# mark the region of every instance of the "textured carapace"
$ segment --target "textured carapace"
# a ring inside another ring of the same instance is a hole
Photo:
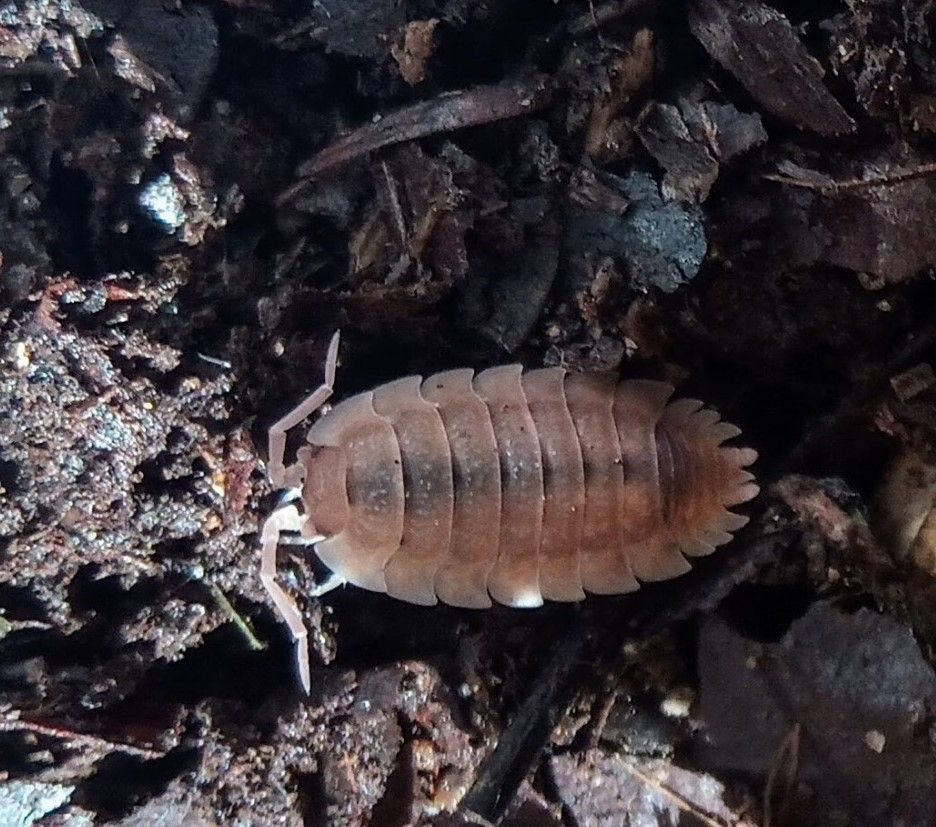
[[[465,369],[397,380],[342,401],[312,425],[294,467],[282,468],[282,431],[310,411],[302,405],[271,432],[271,475],[277,483],[297,486],[305,513],[294,509],[263,535],[268,551],[282,529],[299,530],[334,574],[334,579],[419,604],[443,603],[483,609],[495,601],[515,607],[540,606],[544,600],[577,601],[588,592],[604,594],[634,591],[640,582],[672,578],[690,569],[686,558],[709,554],[748,519],[727,509],[753,498],[759,491],[746,467],[757,458],[754,450],[722,445],[741,432],[695,400],[669,401],[674,388],[664,383],[544,368],[524,372],[518,364],[475,372]],[[331,377],[318,393],[330,393]]]

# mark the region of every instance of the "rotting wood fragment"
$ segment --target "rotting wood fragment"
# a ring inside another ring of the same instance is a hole
[[[662,187],[663,195],[673,200],[692,201],[704,201],[718,176],[718,163],[704,143],[695,141],[677,107],[670,104],[651,102],[641,113],[635,130],[647,150],[667,170]]]
[[[548,200],[540,196],[518,200],[490,217],[483,217],[477,222],[476,235],[486,246],[474,278],[469,279],[461,294],[459,313],[464,325],[477,329],[480,334],[507,353],[513,353],[529,335],[541,313],[556,277],[559,256],[560,224]]]
[[[733,0],[694,0],[689,4],[688,17],[691,30],[709,54],[741,82],[752,96],[775,117],[801,128],[829,136],[853,132],[856,124],[825,86],[821,66],[800,41],[788,19],[778,11],[762,3]]]
[[[691,772],[664,759],[605,754],[595,749],[580,756],[556,755],[550,762],[558,793],[578,824],[682,824],[681,814],[691,815],[691,823],[712,827],[722,827],[739,824],[739,816],[724,802],[726,787],[709,774]],[[619,823],[623,806],[626,806],[627,820]]]
[[[391,55],[397,63],[402,77],[409,85],[416,85],[425,78],[427,63],[437,47],[437,38],[436,31],[439,21],[436,17],[428,20],[415,20],[408,23],[400,33],[398,41],[391,48]]]
[[[932,175],[936,169],[929,160],[906,154],[900,146],[893,146],[872,161],[839,162],[840,166],[854,170],[853,174],[837,177],[787,161],[780,165],[780,175],[767,178],[784,185],[776,203],[785,220],[779,222],[778,245],[790,252],[788,261],[791,266],[805,267],[822,264],[876,277],[871,283],[896,284],[916,278],[936,264],[936,254],[930,241],[936,228],[936,184]],[[890,156],[900,156],[899,162],[892,161]]]
[[[593,100],[584,135],[584,148],[587,155],[597,163],[604,164],[626,157],[631,148],[631,125],[626,115],[634,99],[652,80],[656,55],[653,34],[649,28],[643,28],[636,32],[628,46],[619,53],[613,52],[608,55],[606,63],[602,68],[602,79],[598,84],[598,91]]]
[[[936,376],[930,363],[922,362],[890,378],[890,383],[898,399],[902,402],[906,402],[936,384]]]
[[[279,47],[289,49],[306,49],[310,43],[320,43],[332,52],[353,57],[375,60],[383,58],[387,54],[389,42],[393,33],[406,23],[406,6],[396,0],[344,0],[340,2],[315,2],[304,4],[309,9],[308,13],[280,33],[275,40]]]
[[[894,459],[879,490],[875,512],[874,528],[886,543],[891,554],[900,562],[909,561],[931,576],[936,576],[936,479],[936,469],[926,452],[905,446]]]
[[[645,106],[634,127],[636,134],[647,150],[666,171],[661,190],[668,199],[700,202],[706,199],[723,166],[742,153],[768,141],[759,114],[743,113],[730,104],[725,105],[710,101],[699,102],[683,98],[676,105],[654,101]]]
[[[423,101],[388,114],[375,122],[368,123],[326,147],[298,168],[297,173],[301,178],[311,179],[381,148],[430,135],[529,114],[548,106],[553,90],[548,76],[539,74],[528,78],[510,80],[497,84],[446,93],[428,101]]]
[[[936,681],[910,630],[890,616],[865,608],[848,613],[831,601],[815,602],[774,644],[750,639],[717,617],[702,622],[698,647],[701,694],[697,714],[707,733],[692,749],[698,767],[717,776],[725,772],[766,777],[776,760],[777,748],[797,723],[804,733],[794,790],[789,800],[789,824],[893,824],[898,811],[905,825],[930,825],[936,795],[931,780],[936,766],[927,737],[920,737],[920,723],[936,698]],[[882,754],[869,748],[864,737],[870,731],[882,732],[887,742]],[[822,814],[820,820],[809,817],[813,810]]]

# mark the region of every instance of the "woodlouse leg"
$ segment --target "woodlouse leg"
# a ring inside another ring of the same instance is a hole
[[[292,410],[270,427],[268,434],[269,438],[268,453],[268,475],[275,488],[283,488],[287,483],[296,484],[298,480],[286,479],[297,475],[289,473],[283,463],[287,432],[308,417],[332,396],[335,377],[340,337],[340,330],[333,335],[329,345],[324,370],[325,376],[323,384]],[[290,471],[296,466],[291,466]]]
[[[284,531],[300,532],[305,518],[299,512],[295,505],[285,505],[273,511],[264,523],[261,533],[262,550],[261,563],[261,582],[286,623],[296,643],[300,679],[306,694],[310,688],[310,666],[308,649],[306,641],[308,634],[300,613],[293,601],[276,581],[276,554],[280,533]]]

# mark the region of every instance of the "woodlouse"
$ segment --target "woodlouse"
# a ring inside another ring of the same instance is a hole
[[[289,488],[294,501],[274,511],[263,526],[261,579],[297,641],[303,686],[310,685],[306,633],[299,611],[276,582],[275,555],[281,532],[297,532],[299,541],[310,543],[333,574],[314,594],[348,583],[415,603],[485,608],[493,601],[516,607],[538,607],[545,600],[578,601],[588,592],[607,594],[634,591],[640,582],[668,579],[690,570],[686,558],[709,554],[748,521],[727,509],[755,497],[758,489],[746,467],[757,459],[755,450],[722,445],[741,432],[694,399],[669,400],[674,389],[666,383],[544,368],[524,372],[519,364],[481,370],[463,369],[394,381],[342,401],[312,424],[294,465],[283,467],[285,433],[320,407],[331,395],[337,359],[337,333],[329,345],[324,384],[269,430],[270,479],[277,488]]]

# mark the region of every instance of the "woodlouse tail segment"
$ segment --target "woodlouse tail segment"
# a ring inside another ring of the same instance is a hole
[[[727,510],[754,498],[759,492],[752,473],[745,469],[758,458],[755,450],[743,447],[727,446],[722,444],[739,435],[741,431],[733,425],[721,422],[717,413],[696,400],[681,399],[668,405],[658,423],[656,436],[662,506],[667,532],[685,557],[705,556],[732,539],[732,533],[748,523],[748,518]]]

